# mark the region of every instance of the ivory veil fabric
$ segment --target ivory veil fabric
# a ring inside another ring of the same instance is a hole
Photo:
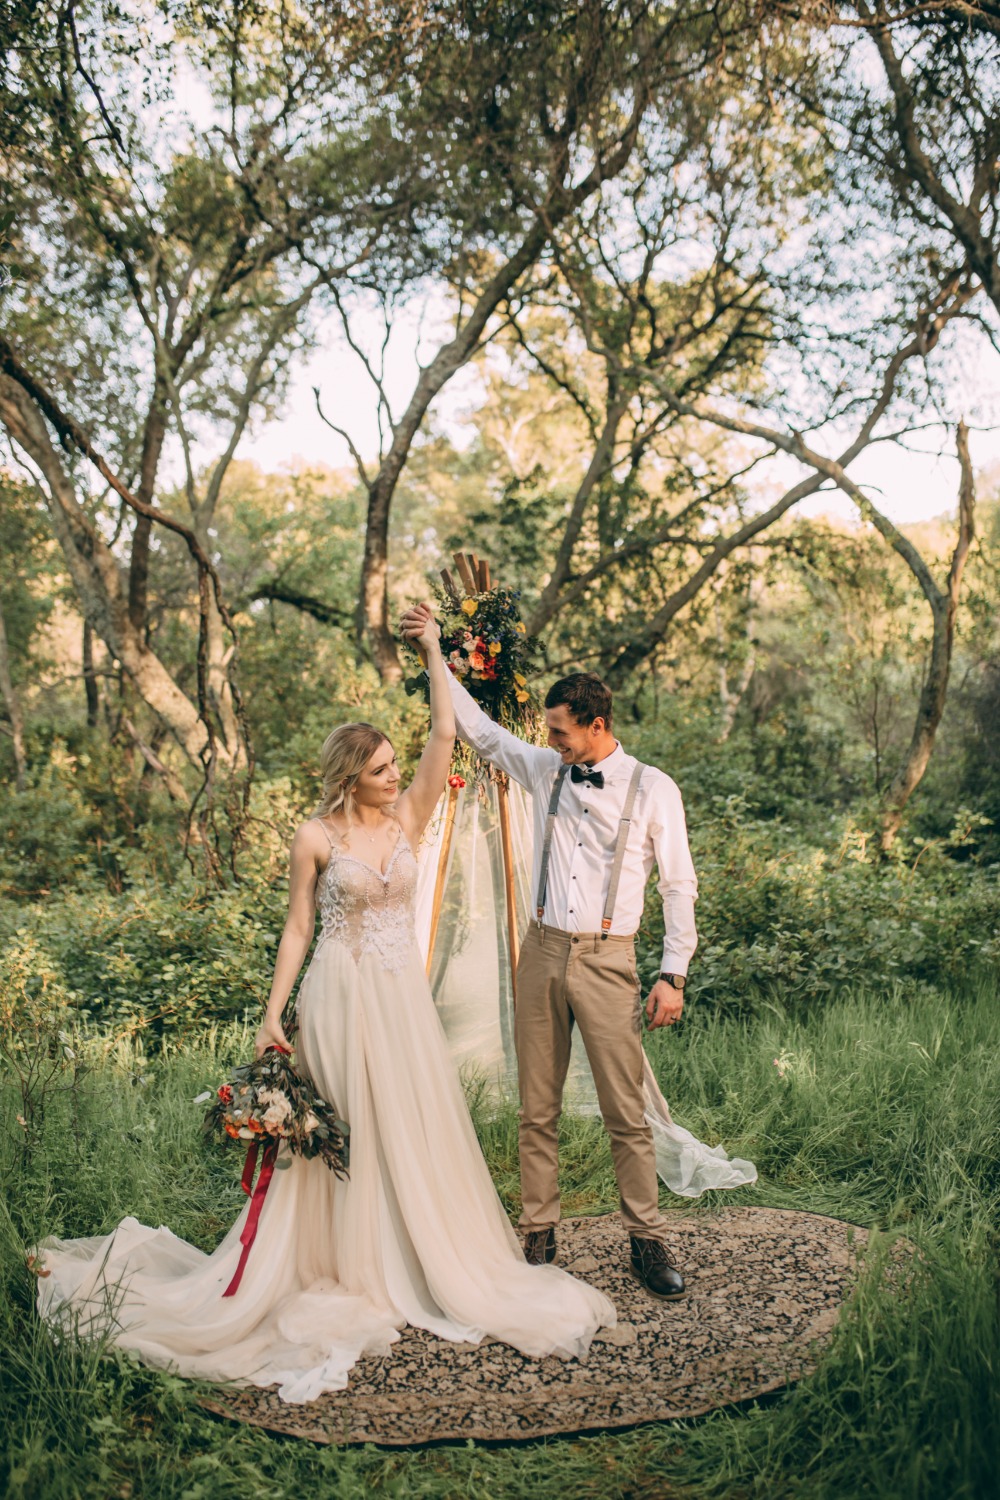
[[[597,1329],[616,1323],[615,1308],[604,1295],[554,1266],[528,1267],[488,1174],[434,1005],[413,927],[418,862],[401,834],[385,873],[335,848],[317,887],[322,933],[299,994],[297,1064],[351,1125],[350,1179],[340,1181],[320,1162],[295,1158],[272,1178],[241,1284],[230,1299],[222,1296],[238,1265],[245,1209],[216,1250],[208,1255],[169,1232],[127,1218],[107,1237],[45,1241],[38,1249],[49,1275],[39,1280],[39,1311],[53,1327],[103,1335],[145,1362],[188,1376],[277,1386],[284,1401],[303,1402],[346,1385],[350,1369],[363,1354],[385,1354],[405,1323],[458,1342],[478,1342],[490,1335],[534,1357],[584,1355]]]

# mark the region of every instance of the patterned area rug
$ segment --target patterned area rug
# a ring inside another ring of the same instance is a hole
[[[866,1230],[822,1216],[764,1208],[725,1208],[711,1214],[671,1218],[670,1245],[689,1285],[687,1298],[667,1304],[651,1296],[627,1270],[627,1240],[617,1215],[563,1221],[559,1234],[559,1264],[603,1290],[618,1307],[619,1327],[599,1334],[585,1360],[528,1359],[502,1343],[453,1344],[408,1327],[387,1358],[362,1360],[352,1373],[348,1388],[301,1407],[283,1404],[271,1390],[225,1390],[201,1403],[219,1415],[316,1442],[400,1446],[469,1439],[507,1441],[631,1426],[650,1421],[689,1417],[779,1389],[812,1370],[852,1283],[858,1254],[867,1242]]]

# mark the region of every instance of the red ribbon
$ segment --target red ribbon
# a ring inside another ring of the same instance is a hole
[[[229,1285],[223,1293],[224,1297],[233,1296],[239,1287],[251,1249],[255,1240],[261,1211],[274,1170],[279,1145],[278,1141],[269,1141],[263,1152],[260,1172],[256,1186],[253,1190],[248,1213],[240,1238],[243,1247],[236,1271]],[[249,1147],[241,1181],[243,1191],[250,1195],[259,1152],[259,1142],[255,1140]]]

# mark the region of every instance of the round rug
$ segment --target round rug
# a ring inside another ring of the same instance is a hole
[[[867,1231],[841,1221],[807,1213],[754,1207],[727,1209],[692,1217],[670,1217],[670,1247],[689,1284],[686,1298],[666,1303],[650,1295],[627,1269],[628,1240],[617,1214],[563,1221],[559,1229],[559,1264],[604,1291],[618,1308],[619,1326],[599,1332],[585,1360],[531,1359],[492,1339],[477,1345],[450,1343],[408,1326],[387,1357],[362,1359],[352,1372],[348,1387],[300,1407],[281,1402],[273,1390],[224,1390],[200,1403],[219,1415],[320,1443],[406,1445],[465,1440],[514,1441],[699,1416],[714,1408],[774,1392],[812,1370],[854,1279],[857,1254],[867,1242]]]

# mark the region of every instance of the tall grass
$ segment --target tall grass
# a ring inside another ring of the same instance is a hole
[[[649,1054],[680,1122],[758,1163],[760,1184],[736,1200],[828,1212],[878,1229],[863,1277],[818,1371],[781,1399],[740,1411],[596,1438],[561,1440],[510,1449],[444,1448],[414,1453],[320,1448],[213,1421],[195,1405],[195,1385],[143,1370],[115,1353],[54,1343],[37,1324],[24,1251],[39,1235],[100,1233],[131,1212],[210,1248],[240,1207],[239,1160],[201,1142],[195,1097],[250,1040],[235,1026],[152,1060],[93,1038],[84,1048],[91,1067],[72,1092],[51,1099],[35,1141],[26,1144],[9,1075],[0,1084],[0,1154],[5,1186],[0,1211],[0,1486],[16,1497],[186,1497],[323,1495],[538,1497],[770,1496],[915,1497],[942,1500],[994,1495],[1000,1452],[998,1250],[1000,1235],[1000,993],[983,978],[951,993],[901,990],[889,999],[854,992],[793,1021],[773,1002],[745,1022],[694,1014],[679,1031],[649,1037]],[[599,1121],[570,1117],[563,1125],[564,1212],[601,1212],[616,1203],[610,1157]],[[514,1106],[472,1101],[484,1148],[507,1208],[518,1206]],[[904,1283],[891,1271],[891,1245],[900,1233],[918,1247],[914,1270]],[[711,1213],[712,1203],[673,1204],[675,1211]]]

